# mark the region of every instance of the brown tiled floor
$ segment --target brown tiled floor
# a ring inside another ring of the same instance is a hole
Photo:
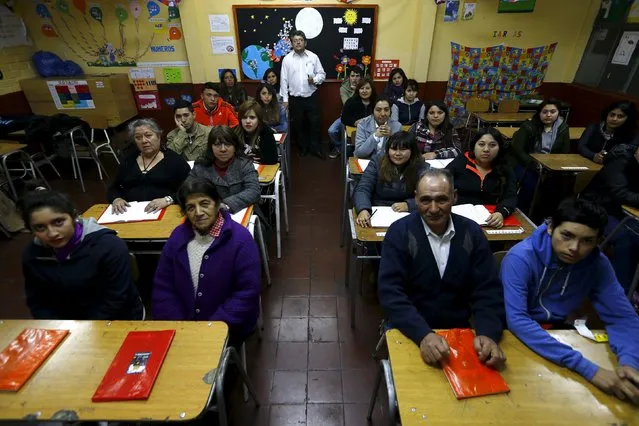
[[[299,158],[293,155],[292,187],[289,192],[290,233],[283,237],[282,260],[274,256],[274,244],[269,248],[272,254],[270,265],[273,283],[271,288],[264,288],[263,297],[265,324],[262,342],[254,337],[247,342],[248,372],[262,405],[257,410],[251,403],[243,404],[237,386],[229,404],[231,425],[317,425],[326,426],[337,425],[356,426],[366,424],[366,408],[376,370],[371,355],[378,338],[377,328],[382,315],[372,289],[365,289],[357,304],[357,329],[351,329],[344,280],[345,253],[339,246],[340,160],[322,161],[311,157]],[[23,233],[10,241],[0,239],[0,253],[3,273],[0,280],[0,318],[29,318],[24,300],[19,255],[30,237]],[[81,211],[95,203],[104,202],[105,186],[96,179],[94,170],[85,170],[87,193],[81,193],[79,183],[69,179],[70,172],[67,168],[63,173],[66,180],[50,180],[51,186],[69,193]],[[377,411],[373,424],[383,424]]]

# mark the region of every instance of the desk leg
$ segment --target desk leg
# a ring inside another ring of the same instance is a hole
[[[347,195],[349,191],[348,184],[348,178],[349,180],[348,171],[348,161],[346,161],[344,173],[343,188],[343,194],[341,206],[340,211],[340,230],[341,234],[340,243],[340,247],[344,247],[344,240],[346,232],[347,210]]]
[[[532,214],[536,205],[538,199],[539,193],[539,189],[541,184],[543,171],[543,167],[540,165],[538,165],[538,177],[533,196],[529,210],[528,215],[529,218],[532,218]],[[524,176],[524,182],[526,178],[526,177],[525,173]]]
[[[7,154],[2,156],[2,166],[3,172],[5,175],[7,179],[9,187],[13,196],[14,200],[18,200],[17,192],[14,185],[13,184],[12,180],[7,164],[7,159],[8,157],[11,153]]]
[[[272,283],[270,273],[268,262],[268,252],[267,252],[263,236],[259,219],[257,216],[255,216],[256,220],[255,221],[255,225],[256,239],[258,243],[260,250],[264,269],[267,279],[267,286],[270,287]]]

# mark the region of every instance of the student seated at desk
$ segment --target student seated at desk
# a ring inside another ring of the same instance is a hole
[[[550,153],[554,154],[570,152],[570,142],[569,127],[559,115],[559,111],[560,101],[553,99],[549,99],[544,101],[538,106],[536,114],[529,120],[523,123],[519,129],[514,133],[511,145],[510,160],[512,167],[521,166],[524,168],[530,165],[534,161],[530,156],[531,153]]]
[[[342,104],[343,108],[347,102],[357,91],[357,87],[362,78],[363,70],[357,65],[350,68],[348,79],[345,80],[340,87],[340,96]],[[334,159],[340,155],[340,149],[344,127],[340,116],[329,126],[328,133],[332,146],[329,154],[329,158]]]
[[[258,175],[252,160],[244,155],[244,147],[234,130],[226,126],[216,126],[211,131],[209,135],[207,155],[204,160],[197,161],[191,171],[189,178],[204,178],[214,183],[222,200],[222,207],[229,209],[231,213],[235,213],[251,205],[259,203],[260,199],[260,187]]]
[[[168,148],[180,155],[187,161],[194,161],[204,157],[206,152],[208,135],[210,128],[195,121],[195,114],[191,103],[184,100],[178,100],[174,108],[174,117],[177,127],[167,134],[167,144]]]
[[[371,115],[373,110],[373,105],[377,97],[374,86],[371,80],[366,78],[360,80],[355,89],[353,96],[346,101],[342,110],[341,121],[344,126],[357,127],[361,120]]]
[[[84,219],[79,217],[76,210],[68,197],[62,193],[39,187],[36,191],[28,192],[19,203],[19,210],[26,226],[35,236],[23,252],[22,262],[27,304],[34,319],[87,320],[143,320],[143,306],[133,279],[128,249],[125,243],[117,236],[115,231],[99,226],[94,218]]]
[[[280,88],[279,77],[276,72],[274,68],[268,68],[264,73],[262,79],[263,83],[269,84],[275,88],[277,94],[277,98],[278,102],[283,102],[280,94]]]
[[[261,107],[263,111],[264,124],[268,126],[276,133],[283,133],[288,131],[288,122],[286,109],[277,99],[277,94],[274,87],[267,83],[260,83],[257,88],[255,99]]]
[[[222,74],[222,81],[220,85],[220,94],[225,102],[226,102],[233,106],[236,112],[242,103],[248,99],[247,93],[240,83],[237,82],[236,76],[231,69],[225,69]]]
[[[555,363],[575,371],[605,392],[639,404],[639,318],[632,308],[616,278],[609,261],[597,246],[597,241],[603,232],[606,222],[606,212],[602,207],[585,200],[566,199],[556,210],[549,224],[540,226],[530,237],[514,246],[502,261],[501,274],[504,290],[507,321],[509,329],[534,352]],[[599,317],[605,323],[612,351],[617,355],[619,366],[616,371],[607,370],[587,359],[580,353],[549,335],[542,325],[552,325],[563,327],[568,316],[582,305],[585,298],[589,298]]]
[[[427,364],[437,365],[451,353],[446,340],[435,333],[434,329],[465,328],[470,327],[471,316],[476,332],[475,347],[481,361],[496,368],[505,362],[505,356],[498,344],[504,327],[504,312],[502,287],[498,277],[497,266],[487,240],[480,226],[469,219],[450,213],[456,198],[452,176],[448,170],[429,168],[424,171],[417,185],[416,200],[418,211],[393,223],[388,229],[382,248],[378,282],[378,297],[389,323],[390,327],[398,329],[420,347],[422,357]]]
[[[467,204],[496,205],[495,211],[487,220],[487,225],[499,228],[503,227],[503,221],[515,211],[517,202],[517,183],[512,169],[505,164],[506,152],[505,142],[501,133],[494,128],[483,128],[476,133],[470,143],[469,151],[462,155],[458,156],[446,167],[453,175],[458,196],[456,204]]]
[[[186,181],[178,192],[177,201],[188,220],[175,229],[164,246],[155,275],[152,297],[154,319],[176,321],[192,320],[199,321],[221,321],[229,325],[229,344],[238,347],[255,328],[259,313],[259,299],[261,287],[260,259],[256,243],[247,229],[234,221],[226,210],[220,209],[221,198],[214,184],[208,180],[196,178]]]
[[[398,121],[403,125],[412,125],[425,116],[425,108],[423,102],[420,101],[418,97],[419,90],[417,81],[413,79],[409,79],[404,90],[403,96],[398,99],[392,106],[391,119]]]
[[[613,147],[619,144],[629,144],[636,141],[637,133],[637,110],[633,102],[627,101],[619,101],[613,103],[604,109],[601,114],[601,121],[588,126],[579,141],[578,148],[580,154],[585,157],[598,164],[603,164],[603,160],[607,152],[611,151]]]
[[[603,234],[609,235],[625,216],[622,210],[622,204],[639,209],[639,147],[635,145],[627,145],[623,144],[615,146],[604,158],[604,167],[599,171],[581,194],[581,197],[597,202],[603,206],[608,214],[608,223]],[[625,291],[629,291],[639,257],[639,224],[634,220],[626,223],[625,228],[616,233],[612,241],[614,248],[614,254],[611,260],[618,279]]]
[[[450,122],[448,109],[444,103],[440,101],[432,101],[424,107],[425,115],[410,130],[415,134],[420,152],[422,152],[425,160],[454,158],[462,152],[461,145],[458,135],[451,122]]]
[[[395,68],[390,72],[387,84],[384,90],[383,95],[389,99],[392,106],[399,99],[404,95],[404,90],[406,89],[408,80],[406,74],[402,68]]]
[[[391,104],[388,98],[382,96],[373,101],[373,113],[358,122],[356,131],[354,155],[359,158],[371,158],[382,153],[387,139],[393,134],[401,131],[401,124],[396,121],[390,120]]]
[[[256,100],[251,99],[243,103],[240,107],[238,113],[241,125],[233,128],[243,146],[244,153],[253,159],[253,161],[263,164],[277,164],[278,160],[278,153],[273,131],[268,126],[264,124],[262,108]]]
[[[146,118],[132,121],[128,127],[129,137],[134,140],[137,150],[122,161],[119,166],[117,174],[107,192],[107,200],[113,205],[113,209],[116,214],[126,212],[129,201],[151,201],[145,209],[149,212],[154,212],[167,207],[173,203],[176,191],[189,174],[190,168],[187,162],[179,155],[169,149],[162,149],[161,142],[161,135],[162,131],[154,120]]]
[[[384,155],[373,158],[366,168],[353,194],[353,201],[357,214],[356,222],[363,227],[369,227],[371,214],[372,206],[391,206],[394,211],[401,212],[416,211],[416,205],[414,196],[418,178],[422,171],[430,166],[424,162],[418,150],[414,137],[409,132],[401,131],[388,138],[385,147]]]
[[[220,95],[221,90],[219,84],[210,82],[205,82],[202,88],[201,95],[201,99],[193,104],[196,121],[206,126],[215,126],[224,125],[234,127],[239,124],[233,105],[224,101]]]

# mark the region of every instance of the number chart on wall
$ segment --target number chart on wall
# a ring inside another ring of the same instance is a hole
[[[351,67],[359,65],[369,74],[374,55],[378,6],[374,5],[364,6],[314,5],[313,7],[286,6],[233,6],[235,18],[237,39],[239,43],[239,63],[243,79],[261,80],[265,71],[269,68],[274,68],[279,71],[284,56],[292,50],[289,34],[294,29],[303,30],[308,40],[307,49],[318,55],[328,79],[344,79]]]

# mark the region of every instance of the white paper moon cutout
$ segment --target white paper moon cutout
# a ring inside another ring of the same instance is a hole
[[[323,19],[320,13],[314,8],[303,8],[297,13],[295,21],[295,28],[304,32],[307,39],[312,39],[318,36],[321,32],[323,28]]]

